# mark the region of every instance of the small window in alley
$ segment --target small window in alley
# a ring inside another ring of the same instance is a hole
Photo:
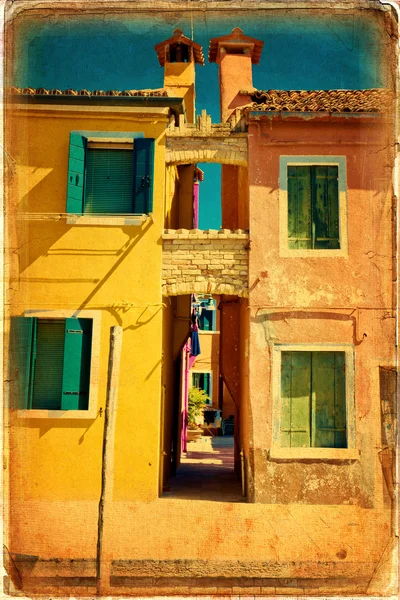
[[[212,376],[211,372],[192,372],[192,386],[204,391],[211,399],[212,395],[212,391],[211,380]]]
[[[281,447],[310,447],[347,448],[346,405],[346,357],[344,351],[281,351],[280,424],[279,438]]]
[[[10,342],[10,350],[13,364],[12,370],[16,385],[12,402],[14,408],[27,409],[60,410],[87,410],[89,403],[89,393],[92,339],[92,319],[78,318],[50,319],[33,317],[13,317],[11,321]]]
[[[199,327],[201,331],[216,331],[217,326],[216,319],[217,308],[216,305],[216,300],[211,297],[198,296],[197,301],[194,305],[198,313]]]
[[[339,226],[338,165],[313,165],[311,166],[288,166],[287,170],[288,184],[288,241],[290,249],[340,249]]]

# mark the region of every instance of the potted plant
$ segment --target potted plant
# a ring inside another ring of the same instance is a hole
[[[209,397],[204,390],[192,386],[188,391],[188,423],[187,440],[190,441],[196,440],[201,436],[203,432],[200,426],[196,421],[196,417],[199,417],[203,412],[204,406],[209,399]]]

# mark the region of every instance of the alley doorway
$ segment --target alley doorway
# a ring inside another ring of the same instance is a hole
[[[240,392],[239,369],[234,366],[240,357],[234,355],[238,347],[238,322],[229,323],[220,308],[225,307],[226,301],[218,295],[204,294],[191,294],[187,299],[186,306],[190,311],[185,313],[188,329],[186,338],[175,364],[173,415],[165,421],[170,423],[171,455],[164,450],[164,474],[168,471],[169,476],[163,478],[162,497],[235,502],[243,502],[245,494],[243,454],[241,450],[240,425]],[[182,327],[182,311],[177,317],[177,329]],[[185,304],[182,298],[180,302],[181,311]],[[170,461],[170,468],[166,465],[166,460]],[[230,356],[226,356],[228,347]]]

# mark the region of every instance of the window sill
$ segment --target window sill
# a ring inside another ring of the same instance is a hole
[[[16,411],[18,419],[51,419],[62,420],[69,419],[92,420],[96,419],[98,412],[96,409],[82,410],[59,410],[37,409],[28,409],[24,410],[18,409]]]
[[[269,450],[269,458],[273,460],[317,460],[331,461],[360,460],[360,451],[355,448],[280,448],[276,447]]]
[[[66,223],[70,225],[112,226],[142,226],[152,215],[82,215],[72,214],[66,216]]]
[[[206,335],[210,334],[213,335],[220,334],[220,332],[219,330],[213,331],[207,330],[203,330],[199,329],[198,331],[199,335]]]

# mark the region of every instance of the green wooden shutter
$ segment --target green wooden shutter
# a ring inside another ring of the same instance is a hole
[[[36,356],[33,385],[32,404],[32,409],[40,409],[59,410],[61,406],[62,378],[64,354],[64,320],[49,320],[39,319],[37,323],[36,346]]]
[[[347,447],[347,441],[346,394],[346,360],[345,352],[335,352],[335,430],[335,447]]]
[[[313,221],[315,229],[315,239],[313,248],[339,248],[339,210],[338,187],[338,166],[314,166],[312,169],[312,190],[313,212]]]
[[[202,388],[206,393],[208,395],[211,397],[210,390],[210,374],[208,373],[204,373],[203,376],[203,388]]]
[[[289,248],[304,249],[312,248],[311,233],[311,168],[306,166],[288,166],[288,240]]]
[[[70,137],[69,154],[68,175],[66,213],[81,214],[83,211],[84,180],[85,170],[85,157],[86,153],[87,139],[79,133],[71,132]]]
[[[284,447],[310,447],[310,413],[311,379],[311,352],[294,352],[282,352],[281,396],[281,445]]]
[[[62,393],[61,410],[87,410],[89,403],[90,370],[91,356],[92,328],[92,319],[78,318],[68,318],[65,322],[64,362],[62,378]]]
[[[346,447],[345,380],[345,352],[313,352],[312,361],[313,430],[313,447]]]
[[[136,214],[147,214],[153,212],[154,174],[154,152],[155,140],[151,138],[139,138],[134,141],[133,179],[133,212]]]
[[[280,410],[280,447],[291,447],[291,381],[292,377],[291,368],[291,352],[281,352],[281,387]]]
[[[86,174],[84,205],[84,213],[96,214],[128,214],[132,214],[132,183],[133,179],[132,168],[132,150],[110,149],[89,149],[87,151]]]
[[[12,317],[10,325],[9,357],[8,361],[9,369],[8,375],[10,395],[10,408],[25,409],[30,408],[30,402],[32,378],[33,356],[33,344],[36,319],[31,317]]]

